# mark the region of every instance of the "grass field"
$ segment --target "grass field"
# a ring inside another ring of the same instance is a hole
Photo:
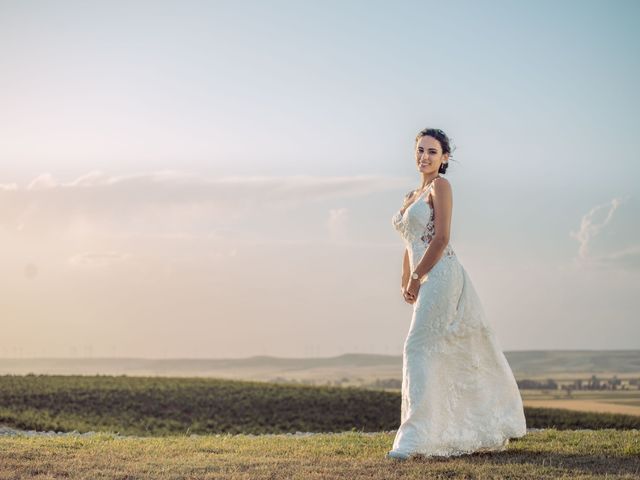
[[[528,428],[546,428],[512,441],[505,452],[481,453],[455,458],[414,458],[405,462],[384,458],[391,446],[400,415],[400,393],[353,388],[286,385],[220,379],[107,376],[0,376],[0,423],[23,430],[103,432],[93,436],[0,436],[0,480],[30,478],[47,479],[271,479],[298,478],[302,479],[491,478],[527,479],[532,478],[640,478],[640,416],[525,407]],[[570,402],[547,392],[532,393],[528,398],[540,401]],[[604,392],[592,392],[579,400],[604,402],[612,399]],[[282,434],[295,431],[327,432],[307,436]],[[636,402],[634,395],[616,396],[616,401]],[[114,437],[113,432],[136,437]]]
[[[364,431],[371,432],[389,431],[397,428],[400,420],[401,393],[354,388],[272,384],[261,382],[197,378],[28,375],[24,376],[0,376],[0,423],[23,430],[88,431],[111,431],[126,435],[157,436],[190,433],[202,434],[223,433],[283,433],[299,431],[318,432]],[[620,414],[577,412],[559,409],[524,408],[528,428],[554,428],[562,429],[593,428],[640,429],[640,417]]]
[[[473,478],[546,479],[566,478],[577,479],[637,479],[640,475],[640,430],[561,431],[551,429],[528,433],[524,438],[512,440],[504,452],[478,453],[449,459],[416,457],[404,462],[385,458],[385,454],[392,446],[393,434],[389,432],[372,434],[349,432],[341,434],[321,434],[305,437],[278,435],[270,436],[224,435],[118,438],[105,434],[89,437],[0,437],[0,479],[36,478],[41,479],[252,479],[422,479],[426,478],[467,479]]]

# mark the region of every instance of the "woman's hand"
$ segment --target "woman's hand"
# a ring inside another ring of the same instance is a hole
[[[412,303],[412,299],[407,293],[406,289],[406,285],[402,285],[401,288],[401,292],[403,297],[405,301],[406,302],[411,304]]]
[[[406,301],[413,304],[416,301],[420,287],[420,280],[411,278],[403,292]]]
[[[403,287],[402,291],[403,297],[406,302],[410,304],[414,303],[415,299],[410,295],[407,293],[406,288]]]

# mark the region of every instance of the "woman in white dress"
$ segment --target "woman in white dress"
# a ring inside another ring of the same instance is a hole
[[[421,187],[406,194],[402,208],[393,216],[392,223],[401,236],[405,245],[401,291],[405,301],[413,306],[413,312],[403,351],[401,422],[388,458],[405,459],[413,455],[436,456],[452,456],[481,451],[498,451],[506,449],[509,439],[525,436],[526,425],[521,396],[514,377],[468,274],[459,261],[449,241],[452,210],[452,186],[442,175],[446,172],[451,154],[449,138],[440,129],[424,129],[416,136],[415,158],[421,177]]]

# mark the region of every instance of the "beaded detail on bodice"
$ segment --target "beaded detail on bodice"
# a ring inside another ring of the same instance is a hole
[[[435,235],[435,223],[434,212],[426,197],[432,187],[433,182],[423,194],[403,210],[402,208],[395,213],[392,218],[393,225],[408,246],[420,246],[426,249]],[[450,244],[447,244],[443,256],[452,256],[456,254]],[[405,195],[405,202],[416,191],[411,191]]]

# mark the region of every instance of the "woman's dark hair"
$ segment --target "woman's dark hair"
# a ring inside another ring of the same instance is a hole
[[[445,174],[449,164],[449,162],[452,158],[452,154],[451,143],[449,138],[442,130],[434,128],[425,128],[418,133],[415,140],[416,145],[419,139],[425,136],[430,136],[438,140],[441,146],[443,154],[449,153],[449,161],[441,164],[439,169],[439,173]]]

